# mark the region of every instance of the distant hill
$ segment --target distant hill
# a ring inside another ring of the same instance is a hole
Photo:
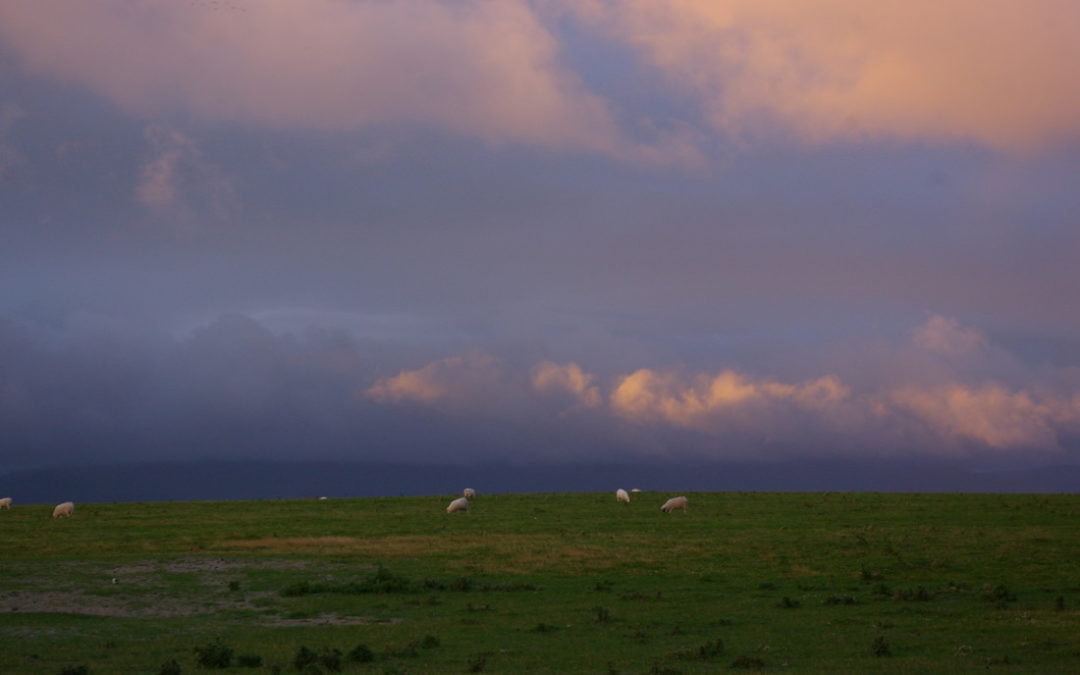
[[[1080,493],[1080,466],[1060,466],[977,473],[943,465],[910,463],[858,463],[835,461],[765,463],[505,465],[489,464],[470,466],[417,466],[393,463],[218,461],[56,467],[17,471],[0,475],[0,496],[12,496],[16,504],[51,503],[68,500],[91,503],[106,502],[213,500],[416,495],[452,495],[469,486],[481,493],[576,492],[639,488],[648,491],[786,491]]]

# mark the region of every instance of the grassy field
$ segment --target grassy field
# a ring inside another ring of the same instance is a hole
[[[689,493],[690,511],[663,515],[658,507],[671,494],[641,493],[628,505],[617,504],[613,494],[480,495],[471,514],[445,514],[446,497],[77,505],[74,518],[52,520],[50,506],[18,506],[0,513],[0,673],[193,673],[228,664],[229,672],[272,673],[584,672],[597,673],[694,673],[743,668],[813,673],[873,672],[1080,672],[1080,497],[1069,495],[998,495],[742,493]]]

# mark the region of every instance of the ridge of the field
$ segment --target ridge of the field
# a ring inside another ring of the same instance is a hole
[[[466,485],[490,493],[584,492],[636,487],[653,490],[733,491],[991,493],[1080,493],[1080,466],[1052,466],[976,472],[938,463],[813,461],[774,463],[573,463],[538,465],[490,464],[429,466],[382,462],[332,462],[212,461],[154,462],[90,466],[55,466],[16,470],[0,474],[0,492],[22,504],[52,504],[68,500],[80,502],[125,502],[384,496],[435,495],[452,494]]]

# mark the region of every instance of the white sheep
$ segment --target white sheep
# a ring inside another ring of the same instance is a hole
[[[0,509],[10,509],[12,504],[12,497],[5,497],[0,499]]]
[[[69,501],[57,505],[54,509],[52,515],[53,518],[64,517],[69,517],[73,515],[74,509],[74,503]]]
[[[616,492],[616,497],[618,502],[629,503],[630,499],[629,495],[625,489],[620,488]]]
[[[469,511],[469,499],[462,497],[453,500],[446,508],[447,513],[453,513],[459,511]]]
[[[688,506],[688,499],[684,496],[679,496],[667,500],[661,508],[662,512],[669,513],[676,510],[687,510]]]
[[[463,491],[463,495],[465,499],[471,500],[475,498],[475,491],[471,488],[465,488]]]
[[[632,488],[630,492],[633,493],[639,493],[642,491],[638,488]]]

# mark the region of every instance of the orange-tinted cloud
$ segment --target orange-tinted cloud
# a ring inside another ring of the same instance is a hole
[[[944,371],[930,381],[896,380],[858,391],[833,374],[793,383],[729,370],[692,373],[644,368],[611,379],[606,387],[577,363],[538,362],[528,374],[507,372],[500,361],[486,354],[445,358],[376,382],[365,392],[368,398],[381,403],[422,405],[465,418],[486,419],[509,414],[516,420],[546,425],[568,422],[622,439],[668,430],[689,431],[714,440],[723,457],[774,452],[773,448],[801,448],[810,453],[858,455],[937,454],[955,455],[978,451],[1061,453],[1064,439],[1080,433],[1080,396],[1034,382],[1027,388],[989,379],[970,382]],[[967,358],[974,349],[996,354],[981,334],[946,317],[934,317],[914,331],[916,341],[939,356]]]
[[[867,137],[918,140],[970,141],[1007,150],[1029,150],[1080,136],[1080,79],[1074,74],[1080,51],[1076,28],[1080,23],[1080,4],[1058,0],[957,0],[946,2],[899,0],[819,0],[811,3],[774,0],[568,0],[560,3],[583,20],[641,51],[647,62],[698,98],[712,127],[741,139],[774,134],[777,124],[808,144]]]
[[[497,144],[509,142],[610,154],[642,161],[682,161],[696,152],[677,137],[654,146],[629,143],[619,132],[605,100],[588,91],[579,77],[559,63],[559,43],[523,0],[468,0],[450,3],[427,0],[344,2],[339,0],[195,2],[40,0],[29,3],[0,3],[0,40],[28,70],[87,87],[134,114],[150,116],[179,112],[211,120],[289,129],[344,130],[398,123],[427,125]]]
[[[941,316],[935,315],[914,330],[912,334],[915,344],[922,348],[932,352],[948,356],[968,356],[976,353],[985,348],[987,343],[986,338],[977,330],[961,326],[956,320]]]
[[[418,369],[405,371],[391,377],[381,378],[363,392],[367,397],[379,403],[438,405],[449,404],[455,408],[464,405],[474,405],[488,398],[488,394],[495,394],[501,386],[502,369],[498,360],[486,354],[474,353],[468,355],[451,357],[432,362]]]
[[[582,370],[577,363],[559,364],[545,361],[534,367],[532,375],[532,386],[539,393],[561,393],[570,395],[586,407],[594,407],[600,405],[602,401],[598,388],[592,384],[595,378]]]

